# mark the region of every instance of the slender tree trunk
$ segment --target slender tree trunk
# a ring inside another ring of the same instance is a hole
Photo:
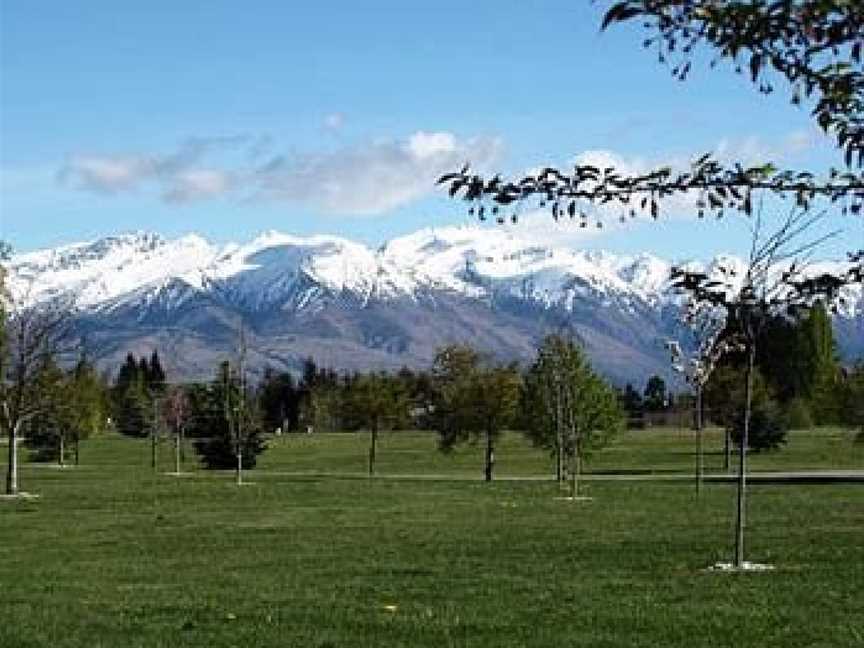
[[[701,495],[703,487],[704,471],[704,445],[702,399],[702,386],[697,384],[696,389],[696,419],[697,449],[696,472],[696,488],[697,496]]]
[[[729,472],[731,464],[731,432],[727,427],[724,432],[724,470],[727,474]]]
[[[64,436],[61,431],[58,435],[58,464],[60,467],[64,467],[64,461],[65,449]]]
[[[80,461],[80,439],[79,434],[76,434],[73,439],[74,464],[77,467]]]
[[[153,405],[153,419],[151,427],[151,467],[154,472],[157,470],[158,459],[157,454],[157,431],[158,409],[157,401],[154,396]]]
[[[179,459],[181,466],[185,463],[185,434],[184,425],[181,423],[179,430]]]
[[[175,434],[175,472],[180,475],[181,472],[181,429],[183,428],[178,427]]]
[[[236,483],[238,486],[242,485],[242,422],[241,417],[238,416],[238,420],[235,424],[235,443],[236,467]]]
[[[490,482],[493,480],[494,458],[494,444],[492,430],[487,428],[486,435],[485,468],[485,481]]]
[[[755,356],[755,342],[750,341],[748,347],[748,355],[745,381],[745,408],[743,428],[739,451],[739,467],[737,501],[735,563],[736,568],[742,568],[744,564],[744,543],[746,520],[746,462],[752,401],[752,379]]]
[[[557,442],[556,454],[557,468],[556,466],[557,480],[559,484],[559,489],[562,487],[565,479],[565,461],[563,443],[563,428],[561,394],[561,388],[560,381],[556,375],[555,415],[556,435],[556,444]]]
[[[571,480],[570,497],[574,500],[578,497],[579,487],[579,479],[581,471],[581,455],[578,440],[574,446],[574,452],[572,460],[571,475]]]
[[[17,449],[18,434],[20,429],[20,421],[10,426],[10,431],[8,451],[8,467],[6,481],[6,494],[14,496],[18,494],[18,472]]]
[[[378,425],[377,416],[373,422],[371,431],[370,432],[370,445],[368,455],[368,474],[370,478],[375,475],[375,467],[377,447]]]

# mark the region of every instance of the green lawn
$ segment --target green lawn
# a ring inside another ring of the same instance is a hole
[[[646,646],[728,646],[840,647],[864,645],[864,485],[759,485],[751,488],[748,556],[778,566],[768,574],[716,574],[701,569],[730,555],[735,491],[730,485],[710,484],[698,502],[689,483],[595,482],[586,487],[595,500],[579,504],[558,500],[554,483],[383,479],[301,476],[296,472],[363,472],[366,442],[357,434],[277,439],[243,489],[233,485],[231,474],[199,471],[182,478],[151,474],[147,443],[111,438],[85,444],[82,467],[68,469],[23,465],[22,488],[42,495],[38,500],[0,503],[0,647],[35,646]],[[632,432],[595,458],[595,469],[690,470],[692,438],[673,431]],[[381,445],[381,472],[480,476],[480,450],[467,448],[448,458],[434,453],[434,437],[417,433],[386,435]],[[861,449],[846,432],[795,434],[783,452],[753,459],[763,468],[862,467]],[[514,435],[506,437],[498,456],[501,474],[530,475],[548,471],[548,460]],[[160,459],[168,470],[168,448]]]

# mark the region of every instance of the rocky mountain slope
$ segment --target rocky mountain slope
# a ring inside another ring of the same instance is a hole
[[[174,379],[208,378],[218,361],[232,354],[241,322],[246,332],[253,367],[298,368],[303,359],[311,355],[321,364],[343,369],[427,367],[439,345],[467,341],[504,359],[529,360],[539,339],[546,333],[564,331],[581,336],[596,366],[616,382],[641,382],[651,373],[669,374],[662,341],[679,333],[679,299],[668,287],[669,262],[649,255],[623,256],[544,245],[521,239],[503,230],[464,227],[424,230],[390,241],[377,250],[339,237],[321,236],[302,238],[270,231],[247,243],[216,246],[194,234],[170,241],[149,233],[127,234],[14,256],[10,264],[10,286],[19,304],[33,303],[67,293],[75,294],[78,325],[101,364],[114,368],[128,351],[140,354],[157,347]],[[849,292],[847,305],[835,322],[842,353],[846,359],[864,354],[864,304],[859,286]]]

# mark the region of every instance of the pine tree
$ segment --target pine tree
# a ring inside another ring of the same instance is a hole
[[[120,397],[119,403],[117,403],[115,413],[115,421],[118,432],[125,435],[139,437],[146,437],[150,432],[150,425],[152,421],[152,405],[143,381],[139,376],[133,383],[129,384]]]
[[[652,375],[648,380],[644,392],[644,399],[643,401],[645,409],[652,412],[657,412],[664,411],[668,405],[668,400],[666,384],[664,380],[658,375]]]
[[[164,393],[166,386],[166,376],[161,364],[157,351],[153,350],[148,366],[147,381],[147,386],[151,394],[160,394]]]
[[[226,469],[235,468],[237,464],[237,445],[239,437],[243,470],[254,468],[257,462],[257,457],[266,449],[261,430],[260,418],[255,410],[253,401],[242,397],[240,380],[227,362],[223,362],[219,367],[215,380],[203,390],[199,390],[190,400],[190,436],[197,437],[195,448],[207,469]]]
[[[301,393],[292,374],[287,372],[277,373],[268,368],[265,372],[258,391],[258,401],[261,412],[262,422],[266,429],[271,430],[279,429],[283,432],[298,430]]]

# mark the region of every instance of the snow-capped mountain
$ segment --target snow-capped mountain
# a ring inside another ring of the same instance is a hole
[[[651,255],[623,256],[535,243],[502,229],[454,227],[422,230],[390,241],[377,249],[334,236],[298,237],[270,231],[245,244],[214,245],[194,234],[170,241],[149,233],[127,234],[14,256],[10,263],[9,287],[17,303],[26,305],[67,293],[75,296],[79,325],[103,362],[114,363],[129,350],[142,354],[157,346],[178,378],[208,376],[217,360],[231,353],[241,320],[250,336],[258,367],[295,368],[310,354],[321,363],[344,369],[427,365],[438,346],[451,342],[470,342],[500,356],[527,359],[544,333],[566,329],[579,334],[599,368],[618,380],[642,380],[648,373],[669,371],[662,341],[677,332],[679,300],[669,287],[670,263]],[[850,290],[837,327],[842,350],[848,356],[864,352],[864,305],[860,286]],[[711,272],[721,264],[741,263],[727,257],[700,266]]]

